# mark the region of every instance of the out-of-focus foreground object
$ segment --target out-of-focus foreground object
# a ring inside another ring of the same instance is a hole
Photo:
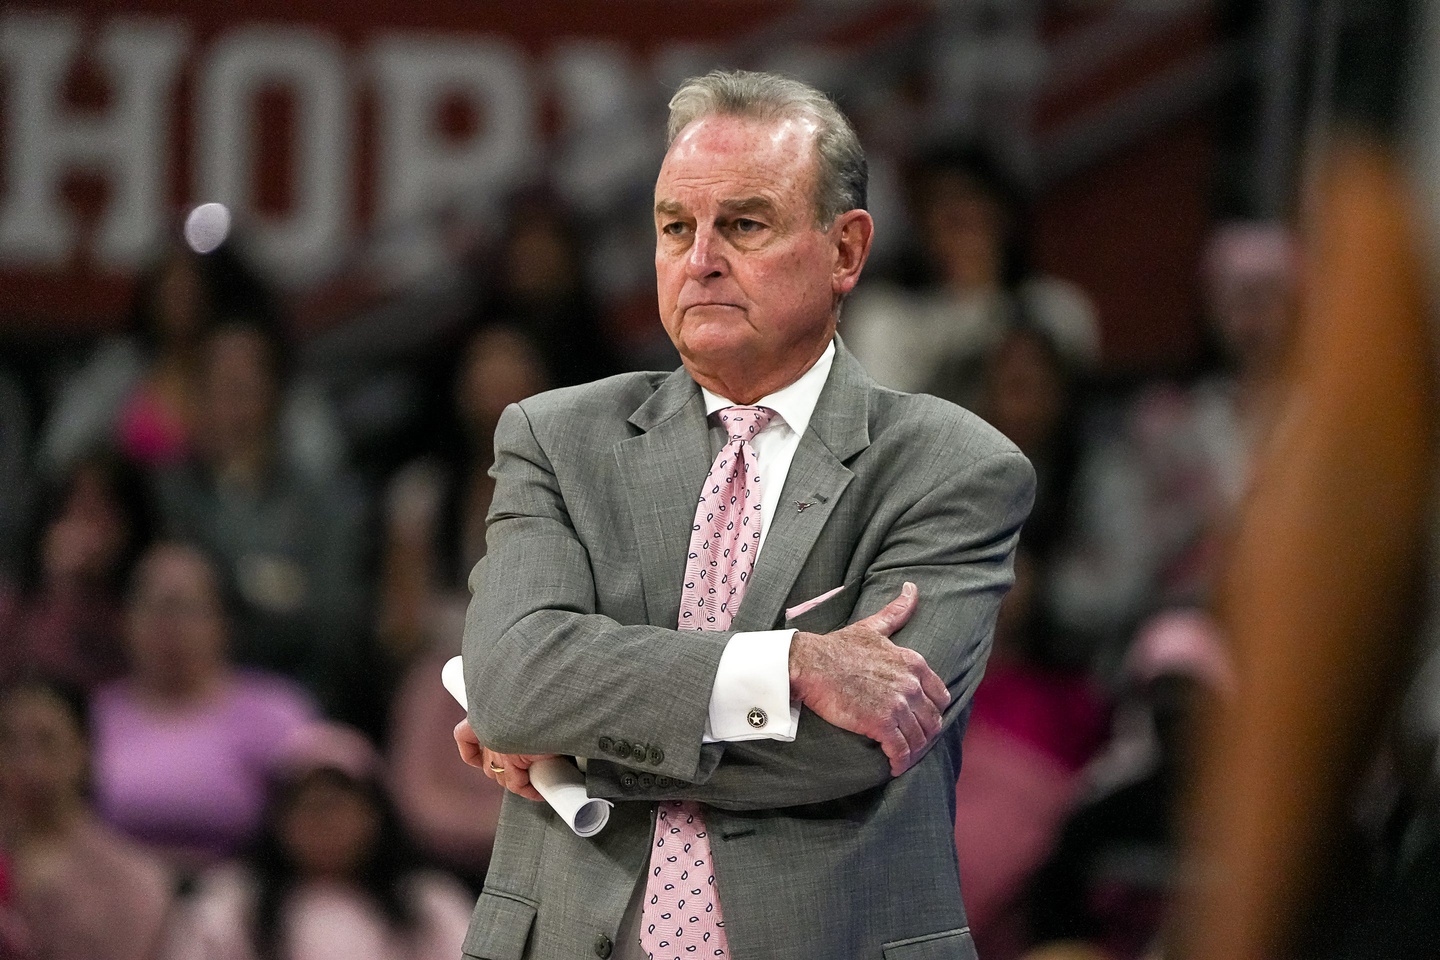
[[[1261,458],[1232,550],[1222,609],[1238,666],[1239,694],[1219,722],[1195,800],[1195,884],[1180,913],[1170,955],[1191,960],[1255,960],[1286,955],[1326,866],[1327,848],[1339,834],[1346,805],[1407,675],[1419,617],[1419,592],[1436,458],[1431,316],[1414,214],[1417,204],[1406,183],[1399,151],[1374,134],[1348,129],[1334,133],[1315,162],[1307,230],[1306,297],[1288,389],[1270,446]],[[1377,944],[1365,956],[1414,955],[1415,943]],[[1343,923],[1358,922],[1362,909],[1355,905]]]

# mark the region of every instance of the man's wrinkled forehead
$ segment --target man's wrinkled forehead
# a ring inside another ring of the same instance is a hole
[[[713,113],[703,115],[690,122],[675,138],[667,151],[667,157],[686,150],[693,151],[702,135],[722,125],[734,129],[736,137],[770,128],[764,135],[775,150],[793,150],[793,144],[814,145],[820,126],[816,119],[804,113],[781,114],[773,116],[754,116],[743,114]]]
[[[733,179],[733,188],[721,201],[733,213],[759,212],[768,207],[773,210],[776,183],[788,177],[799,183],[812,182],[818,171],[818,156],[814,146],[817,123],[808,116],[783,116],[764,118],[715,113],[697,118],[679,133],[663,160],[655,187],[656,213],[676,213],[676,188],[686,181],[697,164],[710,171],[719,166]]]

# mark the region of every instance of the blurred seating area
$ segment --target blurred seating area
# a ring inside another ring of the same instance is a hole
[[[477,203],[466,193],[369,229],[315,269],[286,271],[243,218],[199,244],[180,203],[123,284],[123,309],[56,320],[35,296],[0,297],[0,957],[27,960],[454,959],[486,867],[502,792],[459,760],[450,733],[464,713],[440,687],[440,665],[460,650],[469,571],[484,553],[493,432],[502,409],[540,391],[679,362],[654,316],[649,207],[666,88],[648,78],[613,112],[624,147],[591,137],[595,165],[621,171],[590,194],[563,142]],[[1170,2],[1158,13],[1110,3],[917,4],[860,1],[782,4],[779,16],[738,3],[752,27],[675,59],[676,77],[719,64],[789,69],[834,91],[870,150],[878,246],[839,327],[843,340],[880,383],[960,402],[1005,432],[1035,464],[1040,485],[967,733],[954,834],[972,930],[983,960],[1060,957],[1131,960],[1153,955],[1181,872],[1178,814],[1199,724],[1236,686],[1228,639],[1210,611],[1231,526],[1274,417],[1302,294],[1294,199],[1306,75],[1316,56],[1280,4]],[[594,89],[588,124],[605,126],[606,90]]]

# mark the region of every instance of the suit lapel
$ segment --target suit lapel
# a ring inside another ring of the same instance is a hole
[[[674,626],[678,621],[685,562],[697,499],[712,459],[703,399],[695,382],[681,369],[672,374],[628,420],[645,433],[617,443],[615,453],[624,489],[627,493],[640,566],[648,623],[659,626]]]
[[[805,435],[798,446],[749,588],[731,626],[736,630],[766,630],[778,623],[782,607],[827,520],[854,473],[844,464],[869,444],[868,423],[871,380],[838,340],[834,363]]]
[[[628,420],[644,433],[616,444],[615,454],[624,489],[630,492],[630,511],[644,588],[647,622],[663,627],[678,622],[685,562],[698,494],[713,460],[703,399],[698,387],[683,369],[674,372]],[[869,399],[872,382],[837,337],[836,357],[808,428],[797,449],[754,575],[731,627],[736,630],[771,630],[822,529],[853,475],[845,463],[868,446]]]

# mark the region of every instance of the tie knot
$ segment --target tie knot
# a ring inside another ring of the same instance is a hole
[[[765,428],[775,414],[774,410],[765,407],[753,406],[731,406],[719,411],[721,423],[727,431],[730,441],[749,441]]]

